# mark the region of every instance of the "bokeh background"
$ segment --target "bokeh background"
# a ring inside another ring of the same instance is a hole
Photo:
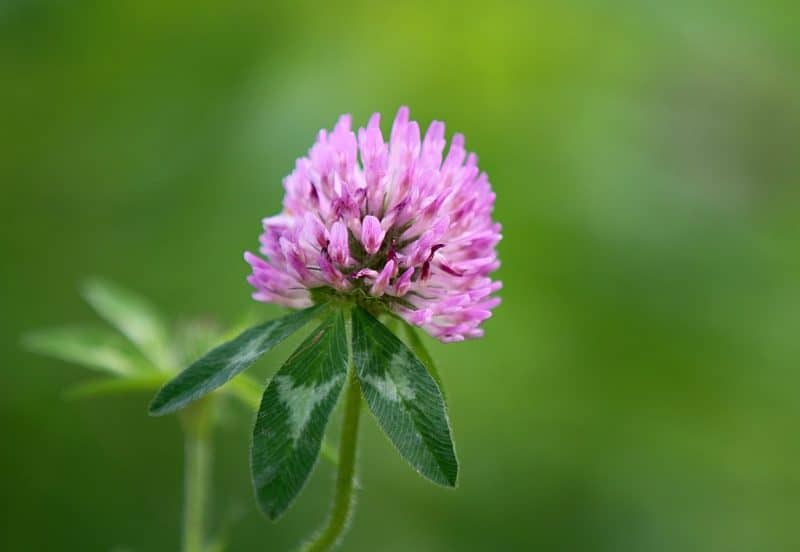
[[[407,103],[423,126],[435,118],[464,133],[497,191],[496,217],[505,227],[501,245],[503,300],[481,341],[431,347],[445,380],[462,470],[459,490],[447,491],[423,481],[404,464],[371,420],[364,423],[359,508],[344,550],[375,552],[578,550],[607,551],[800,551],[800,26],[794,1],[720,2],[383,2],[41,1],[6,0],[0,3],[0,187],[0,550],[171,551],[178,549],[182,451],[177,421],[146,416],[147,394],[82,401],[63,401],[63,388],[88,376],[82,368],[29,354],[20,348],[20,336],[31,329],[98,320],[76,291],[87,275],[103,275],[151,298],[172,319],[206,315],[228,324],[248,312],[263,320],[281,311],[251,303],[242,251],[256,247],[261,218],[279,210],[282,178],[322,128],[347,111],[362,125],[373,111],[384,112],[384,131],[398,106]],[[250,414],[239,411],[217,433],[214,519],[231,519],[229,550],[288,550],[325,517],[334,471],[322,463],[295,507],[276,525],[258,515],[249,489],[247,461]],[[288,351],[280,349],[255,371],[265,379]]]

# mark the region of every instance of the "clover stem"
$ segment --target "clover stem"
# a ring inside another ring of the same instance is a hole
[[[181,419],[184,432],[184,501],[182,547],[182,552],[202,552],[206,544],[205,524],[208,505],[210,501],[211,466],[212,456],[211,433],[211,415],[212,397],[207,397],[196,402],[182,412]]]
[[[336,545],[346,530],[351,516],[354,503],[354,488],[357,441],[361,403],[361,392],[354,368],[351,364],[346,385],[344,412],[339,452],[339,463],[336,481],[334,500],[327,524],[323,530],[309,543],[303,548],[303,552],[322,552],[330,550]]]

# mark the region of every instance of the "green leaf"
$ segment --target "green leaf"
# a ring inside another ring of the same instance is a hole
[[[65,391],[64,396],[68,399],[81,399],[133,392],[152,391],[156,390],[164,384],[166,376],[158,373],[152,373],[139,376],[119,378],[106,378],[81,382],[70,387]]]
[[[438,386],[425,367],[401,341],[369,313],[359,307],[353,311],[353,358],[364,396],[372,412],[391,441],[400,453],[420,474],[434,482],[451,487],[456,485],[458,468],[444,401]]]
[[[178,324],[175,328],[172,351],[175,351],[180,366],[186,366],[214,347],[234,337],[246,328],[241,328],[240,332],[224,338],[220,329],[212,319],[192,319]]]
[[[176,369],[176,363],[170,347],[170,339],[167,327],[151,303],[138,295],[123,288],[100,279],[92,279],[83,286],[83,297],[104,319],[115,327],[140,349],[143,355],[161,371],[170,371]]]
[[[404,321],[402,323],[404,327],[408,344],[412,350],[427,369],[439,388],[446,403],[446,392],[439,372],[430,354],[425,346],[416,329],[411,325]]]
[[[268,351],[304,325],[318,313],[322,307],[314,306],[304,310],[294,312],[282,318],[270,321],[246,330],[236,338],[213,349],[182,372],[159,391],[150,405],[150,414],[158,416],[170,413],[209,393],[222,385],[247,368]]]
[[[230,381],[230,382],[224,389],[229,394],[254,411],[258,411],[263,391],[262,386],[245,374],[241,373]],[[321,456],[335,466],[338,464],[338,451],[324,438],[321,447]]]
[[[22,344],[29,351],[89,367],[98,370],[121,376],[144,371],[144,359],[138,358],[136,353],[129,344],[117,335],[106,330],[90,328],[61,328],[59,329],[43,330],[30,333],[23,337]]]
[[[302,343],[271,380],[263,396],[253,432],[251,459],[253,483],[260,509],[271,519],[275,519],[285,511],[303,487],[318,457],[325,429],[347,376],[348,354],[344,314],[341,310],[336,310]]]

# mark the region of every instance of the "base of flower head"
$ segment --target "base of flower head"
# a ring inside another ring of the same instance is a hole
[[[313,304],[328,304],[358,306],[362,307],[374,316],[378,317],[384,314],[393,314],[401,307],[407,309],[414,309],[413,305],[402,298],[388,295],[377,297],[370,295],[367,289],[361,288],[345,291],[338,290],[331,287],[323,286],[309,290]]]

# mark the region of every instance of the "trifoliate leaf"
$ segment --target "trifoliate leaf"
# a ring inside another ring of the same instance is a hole
[[[35,331],[24,336],[22,342],[24,347],[33,352],[121,376],[135,374],[146,370],[144,359],[138,356],[129,343],[117,335],[106,330],[91,328],[80,328],[74,327]]]
[[[318,313],[322,307],[316,306],[304,310],[294,312],[282,318],[270,321],[248,329],[232,340],[217,347],[192,364],[158,392],[150,406],[150,415],[162,415],[170,413],[203,396],[216,389],[247,368],[268,351],[304,325]]]
[[[348,353],[344,314],[338,310],[333,312],[298,348],[275,375],[264,393],[253,432],[251,459],[253,483],[260,509],[271,519],[275,519],[285,511],[303,487],[317,459],[327,423],[347,377]]]
[[[134,293],[121,287],[100,279],[92,279],[83,286],[83,297],[96,310],[98,314],[115,327],[140,349],[141,353],[159,370],[168,372],[176,369],[176,361],[170,347],[170,338],[167,327],[156,310],[150,302]]]
[[[401,341],[368,312],[359,307],[353,311],[353,359],[363,392],[370,409],[389,438],[404,458],[423,476],[437,483],[451,487],[456,485],[458,468],[444,401],[439,388],[425,367]]]

